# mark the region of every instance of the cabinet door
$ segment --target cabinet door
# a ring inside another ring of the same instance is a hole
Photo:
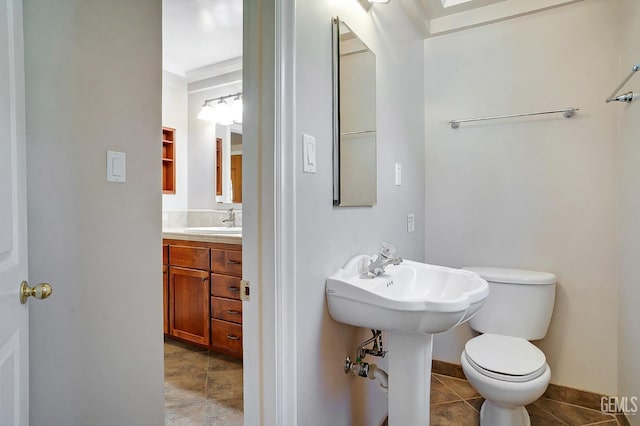
[[[209,272],[177,267],[170,267],[169,295],[170,305],[169,313],[170,327],[170,335],[202,345],[209,345],[210,343],[209,278]]]
[[[163,264],[163,305],[164,311],[163,309],[164,315],[164,334],[168,334],[169,332],[169,287],[168,266]]]

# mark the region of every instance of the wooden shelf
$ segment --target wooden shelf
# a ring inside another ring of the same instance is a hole
[[[164,194],[175,194],[176,185],[175,184],[175,133],[176,133],[175,129],[167,127],[163,127],[162,132],[162,189]]]

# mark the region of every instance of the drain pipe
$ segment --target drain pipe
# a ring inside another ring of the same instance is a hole
[[[375,364],[369,364],[369,378],[373,380],[378,380],[380,389],[388,399],[388,374],[384,369],[380,368]]]
[[[388,399],[388,373],[377,365],[359,361],[353,362],[347,356],[345,363],[345,373],[351,371],[354,376],[366,377],[372,380],[377,380],[379,383],[379,387],[384,394]]]

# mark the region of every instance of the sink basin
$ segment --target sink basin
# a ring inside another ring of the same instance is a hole
[[[374,278],[362,278],[361,275],[375,256],[359,255],[349,260],[342,268],[328,278],[326,284],[327,301],[330,314],[337,321],[355,326],[381,330],[408,333],[437,333],[446,331],[468,320],[481,306],[489,293],[488,283],[474,272],[405,260],[399,265],[390,265],[386,267],[386,272]]]
[[[350,325],[386,331],[388,358],[388,422],[390,426],[429,425],[430,413],[430,383],[432,359],[433,334],[446,331],[470,319],[482,305],[489,293],[488,283],[474,272],[432,265],[406,260],[398,265],[388,265],[384,273],[374,278],[361,278],[363,273],[376,256],[358,255],[349,260],[342,268],[326,279],[327,302],[330,314],[337,321]]]
[[[242,234],[242,227],[190,227],[184,229],[184,233],[205,234]]]

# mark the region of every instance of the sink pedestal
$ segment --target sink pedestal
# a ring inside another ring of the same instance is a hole
[[[389,414],[389,426],[404,426],[408,425],[421,426],[428,426],[430,417],[430,392],[433,334],[412,334],[397,332],[387,332],[388,362],[388,378],[389,390],[388,394]]]

